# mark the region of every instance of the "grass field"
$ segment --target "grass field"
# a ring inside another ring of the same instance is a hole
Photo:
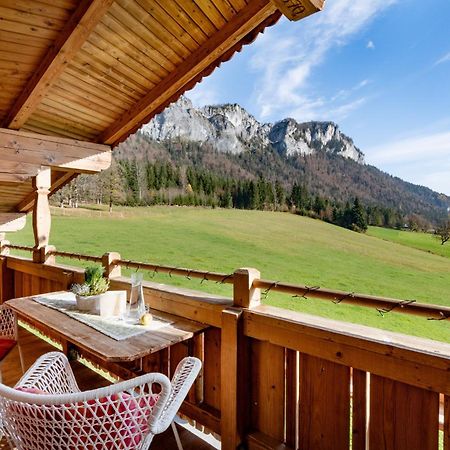
[[[450,259],[386,240],[386,236],[377,237],[355,233],[320,221],[284,213],[231,210],[167,207],[119,208],[111,216],[106,210],[53,210],[51,243],[61,250],[100,255],[107,251],[119,251],[124,258],[229,273],[239,267],[254,267],[260,270],[264,278],[351,291],[446,305],[450,305]],[[429,321],[424,318],[390,313],[383,317],[373,308],[356,307],[317,300],[305,300],[270,292],[264,302],[291,309],[436,339],[450,341],[450,323],[441,321]],[[155,281],[228,295],[232,294],[229,286],[177,277],[156,275]],[[33,241],[30,222],[24,231],[7,236],[14,243],[30,245]],[[371,229],[370,234],[380,233],[377,229]],[[85,265],[72,260],[71,265]],[[151,279],[151,273],[145,277]]]
[[[432,234],[419,232],[402,231],[377,227],[369,227],[367,234],[384,240],[393,242],[442,256],[450,258],[450,241],[442,246],[439,239]]]

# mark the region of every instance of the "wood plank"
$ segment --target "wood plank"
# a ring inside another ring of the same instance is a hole
[[[439,394],[371,374],[371,384],[369,438],[369,447],[379,450],[438,450],[439,411]]]
[[[7,268],[7,257],[3,256],[0,256],[0,303],[1,303],[14,297],[14,272]]]
[[[158,65],[165,71],[169,72],[175,69],[175,66],[172,62],[166,55],[162,54],[149,45],[139,34],[135,33],[109,13],[103,18],[102,22],[107,28],[118,36],[122,42],[122,46],[126,45],[127,51],[133,49]]]
[[[249,381],[251,380],[248,368],[245,363],[248,355],[242,339],[241,321],[242,310],[237,308],[229,308],[223,311],[222,315],[221,360],[221,378],[223,385],[221,392],[221,426],[222,450],[236,450],[244,440],[248,421],[249,407]]]
[[[112,3],[112,0],[81,0],[76,10],[64,27],[61,33],[42,61],[39,67],[35,72],[20,97],[18,97],[13,107],[3,122],[3,127],[20,129],[44,97],[48,89],[85,42],[93,28],[97,25]]]
[[[262,340],[267,340],[272,343],[348,366],[442,393],[450,393],[450,379],[448,375],[450,360],[450,348],[449,344],[368,327],[285,310],[264,305],[248,311],[244,311],[244,332],[247,336]]]
[[[7,232],[16,231],[20,230],[24,228],[26,224],[26,214],[16,213],[0,213],[0,232]]]
[[[73,281],[74,277],[74,273],[81,272],[83,269],[74,268],[71,270],[67,270],[54,265],[35,264],[29,259],[16,256],[8,256],[7,261],[7,268],[13,270],[17,273],[23,273],[28,274],[60,283],[62,283],[67,289]],[[22,297],[24,295],[18,295],[18,297]]]
[[[298,426],[299,400],[299,385],[298,381],[299,377],[299,356],[298,352],[286,348],[286,411],[285,415],[286,427],[286,436],[285,441],[288,446],[293,448],[297,448]]]
[[[262,432],[280,443],[284,443],[285,414],[285,351],[283,347],[273,345],[267,342],[251,340],[251,370],[252,374],[251,391],[251,428]]]
[[[367,373],[353,368],[352,375],[352,401],[353,399],[352,408],[352,450],[366,450],[367,417],[366,410],[367,412]]]
[[[146,42],[148,46],[167,58],[172,64],[176,65],[182,62],[182,57],[172,49],[170,43],[168,44],[161,39],[156,33],[147,27],[141,22],[139,13],[142,9],[138,10],[135,14],[131,14],[127,7],[122,7],[119,3],[114,3],[109,13],[113,17],[124,26],[125,26],[132,32],[137,34]]]
[[[115,123],[100,135],[99,142],[113,144],[124,138],[128,133],[149,118],[155,113],[159,106],[169,99],[196,76],[216,61],[226,52],[235,45],[246,35],[276,11],[275,7],[267,0],[254,0],[195,52],[190,55],[180,66],[140,100]]]
[[[296,447],[292,447],[284,444],[280,444],[278,440],[271,438],[263,433],[259,432],[252,432],[247,436],[247,440],[248,450],[293,450],[298,448]]]
[[[17,131],[6,129],[0,129],[0,160],[3,166],[8,163],[15,164],[19,164],[23,169],[27,163],[32,173],[26,172],[27,175],[37,175],[41,169],[41,166],[49,166],[51,167],[90,173],[96,172],[108,168],[111,162],[111,151],[110,147],[96,144],[64,138],[58,138],[21,131]]]
[[[197,43],[199,45],[203,44],[208,38],[208,33],[212,33],[216,30],[210,25],[212,29],[204,29],[196,24],[191,18],[175,1],[171,2],[166,2],[163,0],[156,0],[160,7],[166,11],[169,16],[173,18],[184,30],[189,32],[192,37]]]
[[[136,1],[134,2],[130,2],[126,0],[118,0],[117,2],[124,9],[148,30],[149,30],[155,35],[168,47],[172,49],[178,56],[184,59],[190,56],[190,52],[188,48],[174,36],[170,33],[164,23],[161,23],[157,20],[145,9]]]
[[[306,450],[348,450],[350,444],[349,440],[350,424],[350,368],[308,355],[300,354],[300,399],[299,422],[299,450]]]
[[[221,408],[221,330],[218,328],[212,328],[204,332],[204,350],[203,373],[203,401],[209,406],[218,410]]]
[[[444,418],[443,439],[443,446],[444,450],[450,450],[450,396],[445,394],[444,399]]]
[[[14,7],[5,7],[0,3],[0,16],[3,19],[15,22],[32,26],[38,28],[51,29],[59,31],[64,27],[65,21],[57,18],[50,18],[39,15],[29,11],[21,11],[17,9],[15,4],[10,6]]]
[[[25,12],[37,16],[41,16],[53,19],[56,19],[64,23],[71,17],[68,10],[57,5],[53,4],[53,5],[42,2],[37,0],[33,0],[33,3],[26,0],[14,0],[14,8],[19,11]]]

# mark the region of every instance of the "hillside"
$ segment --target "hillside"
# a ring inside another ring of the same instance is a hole
[[[110,215],[105,207],[97,210],[54,208],[51,243],[61,250],[100,255],[107,251],[118,251],[124,258],[229,273],[239,267],[257,267],[265,278],[289,282],[406,299],[411,299],[450,306],[450,258],[446,258],[346,230],[323,222],[286,213],[179,207],[154,207],[150,208],[119,208]],[[269,293],[264,302],[296,310],[442,340],[449,340],[450,323],[442,322],[391,313],[381,317],[375,309],[358,307],[321,301],[300,299],[281,294]],[[159,282],[180,285],[199,290],[231,295],[230,287],[210,282],[200,284],[199,280],[148,274],[147,278]],[[26,229],[7,236],[14,243],[29,244],[33,242],[30,222]],[[69,260],[68,264],[86,266],[84,261]]]
[[[297,205],[297,209],[314,210],[313,203],[318,195],[323,208],[313,213],[332,222],[332,211],[357,197],[368,210],[369,222],[374,225],[400,226],[413,220],[423,230],[432,227],[446,217],[450,198],[424,187],[405,182],[364,163],[364,155],[355,145],[352,139],[342,133],[337,125],[330,122],[317,122],[299,123],[292,119],[285,119],[273,124],[261,124],[239,105],[208,106],[197,110],[185,97],[176,102],[115,150],[113,168],[100,176],[78,180],[74,193],[67,189],[56,201],[75,196],[77,201],[126,204],[186,204],[244,208],[249,209],[277,209],[290,208],[294,203],[291,197],[292,189],[295,184],[307,191],[309,198],[306,206]],[[238,185],[244,182],[257,182],[262,179],[265,184],[259,187],[260,202],[250,199],[246,202],[238,202],[239,189],[246,190],[246,195],[251,196],[256,187]],[[200,186],[196,189],[191,179],[186,175],[189,168],[196,169],[198,177],[207,177],[209,186]],[[182,198],[188,194],[193,194],[188,200]]]

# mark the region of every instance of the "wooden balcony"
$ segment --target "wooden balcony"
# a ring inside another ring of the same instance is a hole
[[[222,449],[236,449],[241,445],[248,449],[321,450],[383,450],[450,450],[450,345],[438,342],[321,318],[261,305],[259,301],[259,287],[306,295],[309,288],[261,280],[256,270],[239,270],[230,275],[159,266],[121,260],[117,253],[101,257],[78,255],[72,257],[103,262],[109,274],[112,288],[129,288],[129,280],[120,275],[120,265],[139,266],[144,269],[165,271],[169,273],[200,278],[207,276],[233,285],[234,298],[223,298],[149,282],[145,282],[145,297],[154,309],[178,315],[208,324],[208,328],[188,344],[175,345],[167,352],[144,358],[142,367],[146,370],[165,371],[188,353],[202,358],[203,371],[180,411],[198,427],[221,436]],[[30,260],[4,254],[1,258],[1,300],[65,289],[83,273],[80,269],[56,264],[34,263]],[[397,300],[314,290],[312,297],[381,305],[385,308],[397,305],[401,311],[445,320],[450,317],[446,308],[437,306],[410,304]],[[36,338],[24,332],[24,345],[28,347],[27,360],[28,364],[48,348],[46,343],[35,344]],[[76,370],[85,387],[105,382],[77,363]],[[6,368],[5,379],[12,382],[18,374],[14,362]],[[162,448],[169,449],[168,436],[162,436]],[[210,448],[194,441],[191,448]],[[186,444],[195,438],[185,433]],[[81,349],[76,349],[80,355],[89,358]],[[121,367],[109,366],[110,373]],[[70,254],[55,251],[53,256]]]

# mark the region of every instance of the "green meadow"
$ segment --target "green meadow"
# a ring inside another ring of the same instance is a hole
[[[441,241],[435,235],[428,233],[418,232],[402,231],[377,227],[369,227],[367,234],[378,238],[407,246],[442,256],[450,258],[450,242],[449,242],[441,246]]]
[[[229,273],[240,267],[254,267],[260,270],[263,278],[273,280],[418,301],[450,306],[450,253],[435,254],[430,252],[440,243],[426,240],[432,236],[421,236],[411,233],[406,237],[392,230],[370,229],[366,236],[319,221],[286,213],[178,207],[152,207],[148,208],[116,208],[112,214],[101,208],[71,210],[54,208],[51,241],[59,250],[98,255],[111,251],[118,251],[123,258],[190,268]],[[446,321],[434,321],[393,312],[382,316],[373,308],[364,308],[318,300],[295,298],[288,295],[271,292],[263,296],[263,302],[284,308],[450,342],[450,324]],[[180,277],[147,273],[146,279],[231,296],[231,286]],[[25,230],[8,236],[12,243],[33,245],[30,219]],[[84,262],[59,260],[64,263],[85,266]]]

